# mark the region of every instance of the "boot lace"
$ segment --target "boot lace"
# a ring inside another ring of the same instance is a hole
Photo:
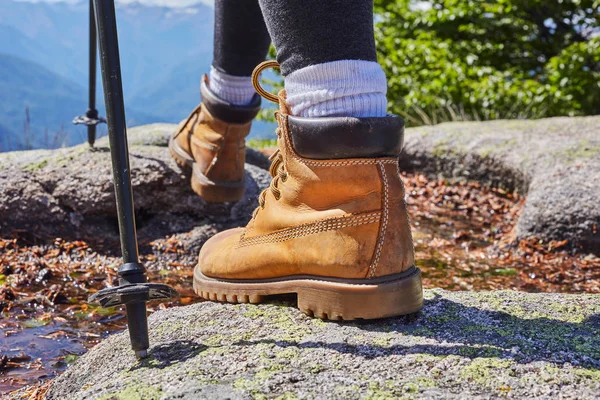
[[[279,144],[277,149],[269,158],[271,165],[269,169],[269,173],[273,178],[268,188],[262,191],[258,200],[259,206],[254,210],[253,219],[260,209],[264,209],[266,202],[267,191],[271,191],[275,199],[278,200],[281,198],[281,191],[278,186],[279,182],[285,182],[288,177],[283,156]],[[260,84],[259,78],[262,71],[268,68],[279,68],[279,64],[273,60],[268,60],[258,65],[253,72],[252,77],[252,82],[256,92],[266,99],[279,104],[279,98],[273,94],[266,91]],[[282,133],[280,126],[278,126],[275,132],[278,138],[278,143],[280,142]],[[275,116],[279,125],[279,112],[275,112]]]

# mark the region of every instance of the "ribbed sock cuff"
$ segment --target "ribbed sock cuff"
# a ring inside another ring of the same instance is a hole
[[[382,117],[386,116],[387,101],[386,97],[387,87],[387,80],[381,67],[377,62],[360,60],[342,60],[314,65],[297,70],[285,77],[285,86],[288,102],[294,115],[302,117],[337,117],[341,116],[360,117]]]
[[[235,76],[224,73],[211,66],[209,77],[209,87],[214,94],[221,99],[234,105],[246,105],[250,104],[256,92],[252,84],[251,77],[239,76]]]

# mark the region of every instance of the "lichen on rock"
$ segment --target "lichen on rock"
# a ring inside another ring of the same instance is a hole
[[[507,291],[471,293],[427,289],[425,307],[419,315],[366,322],[324,322],[309,318],[295,308],[295,298],[288,298],[260,305],[241,304],[237,305],[205,302],[189,306],[158,311],[150,317],[151,345],[148,360],[135,361],[126,333],[113,335],[95,347],[55,380],[48,394],[48,399],[147,398],[173,399],[214,398],[332,398],[459,398],[470,397],[557,398],[596,399],[600,385],[600,298],[590,295],[532,294]]]

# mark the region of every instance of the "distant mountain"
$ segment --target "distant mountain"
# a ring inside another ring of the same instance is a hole
[[[135,95],[128,99],[131,103],[142,109],[149,110],[153,110],[153,114],[161,121],[178,121],[184,118],[200,100],[200,83],[202,73],[209,69],[212,57],[212,53],[200,57],[188,59],[166,72],[154,82],[147,82],[146,86]],[[197,59],[203,60],[198,63]]]
[[[0,53],[4,53],[5,63],[0,70],[0,78],[4,85],[0,91],[0,121],[4,127],[0,134],[0,138],[6,136],[9,130],[12,135],[23,136],[25,109],[29,105],[32,124],[36,133],[34,147],[45,147],[44,139],[37,136],[39,132],[60,130],[61,125],[69,132],[67,145],[85,140],[85,129],[71,125],[71,118],[87,110],[88,60],[88,2],[83,0],[76,2],[26,2],[11,0],[0,0]],[[117,8],[117,18],[124,90],[128,123],[134,125],[152,122],[179,122],[199,102],[199,87],[201,75],[208,71],[212,58],[213,24],[213,9],[202,4],[181,10],[161,7],[151,7],[134,4]],[[257,122],[252,135],[264,136],[272,131],[271,127]],[[10,68],[15,69],[15,63],[30,62],[19,66],[22,70],[13,76],[9,74],[6,56],[13,56]],[[98,100],[100,113],[104,116],[102,88],[98,66]],[[42,73],[45,79],[34,79],[36,73]]]
[[[77,144],[86,140],[85,127],[70,125],[75,115],[84,113],[87,108],[87,90],[79,85],[50,71],[38,64],[10,55],[0,54],[0,110],[2,126],[0,130],[0,142],[3,151],[27,148],[43,148]],[[128,121],[140,124],[153,122],[154,118],[129,108],[127,112]],[[25,124],[27,111],[29,115],[29,127]]]
[[[14,27],[5,25],[0,25],[0,53],[17,56],[18,57],[31,60],[44,60],[46,57],[45,50],[43,43],[38,42],[30,38]]]
[[[67,125],[74,115],[74,111],[81,112],[85,111],[85,92],[84,88],[51,72],[40,65],[10,55],[0,55],[0,109],[2,113],[2,121],[9,131],[10,136],[4,140],[8,150],[26,147],[46,147],[51,143],[44,143],[45,129],[53,136],[62,129],[69,129],[70,133],[66,139],[76,143],[80,141],[76,137],[84,133],[78,129]],[[29,110],[31,125],[29,130],[30,136],[25,133],[26,109]]]
[[[212,58],[212,49],[211,51],[188,59],[164,74],[160,79],[150,84],[138,94],[129,99],[129,103],[135,105],[136,109],[151,110],[157,121],[178,122],[187,116],[192,109],[200,100],[200,87],[201,75],[209,69]],[[259,121],[255,121],[250,136],[257,138],[274,138],[274,125]],[[274,106],[265,100],[263,106]],[[205,60],[200,62],[197,60]]]
[[[10,142],[11,134],[11,133],[8,129],[1,125],[0,126],[0,152],[12,150]]]
[[[126,98],[136,94],[143,88],[186,60],[202,55],[203,59],[196,58],[197,65],[209,64],[212,58],[213,22],[213,9],[202,4],[182,11],[161,7],[151,7],[135,4],[117,8],[117,17],[124,89]],[[74,4],[68,2],[50,3],[40,2],[36,3],[1,0],[0,5],[0,52],[12,54],[41,64],[54,72],[86,87],[88,72],[88,1],[81,1]]]

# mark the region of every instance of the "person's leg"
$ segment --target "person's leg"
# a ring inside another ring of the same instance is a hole
[[[377,117],[385,116],[387,84],[385,74],[377,62],[373,22],[373,5],[371,0],[284,0],[259,0],[267,26],[277,53],[277,58],[284,76],[288,102],[294,115],[305,117],[334,116]]]
[[[250,78],[253,70],[266,57],[271,41],[257,0],[215,0],[215,7],[214,53],[210,77],[210,89],[219,97],[224,100],[237,105],[249,104],[255,94]]]
[[[258,207],[246,228],[223,232],[210,239],[202,248],[194,275],[195,292],[207,299],[235,302],[259,302],[268,294],[297,293],[299,308],[306,313],[327,319],[369,319],[412,313],[420,310],[423,301],[420,272],[414,265],[414,253],[402,182],[398,170],[398,159],[403,143],[403,120],[397,116],[386,115],[385,76],[376,62],[373,29],[372,0],[259,0],[277,52],[286,88],[278,97],[280,109],[276,116],[278,124],[278,149],[272,157],[271,173],[273,177],[270,187],[261,194]],[[255,84],[259,72],[267,63],[254,72]]]
[[[179,127],[172,137],[169,146],[171,154],[180,166],[192,170],[191,184],[194,191],[207,201],[218,202],[226,202],[237,201],[243,196],[244,187],[245,138],[250,130],[252,120],[260,109],[260,97],[256,95],[251,82],[251,74],[254,67],[265,58],[270,44],[270,39],[257,0],[215,0],[215,11],[214,57],[209,77],[204,76],[201,85],[202,102]]]

